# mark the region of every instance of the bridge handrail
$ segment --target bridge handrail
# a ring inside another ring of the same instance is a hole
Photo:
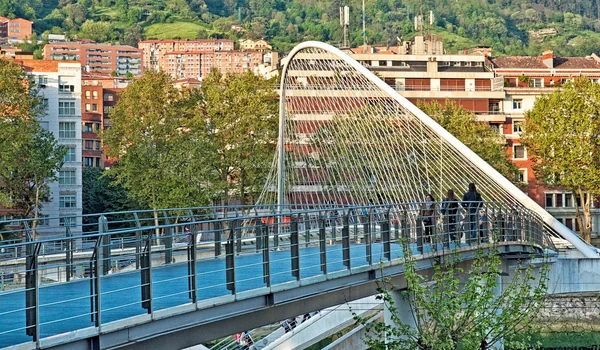
[[[98,221],[94,230],[86,234],[72,234],[78,230],[65,231],[64,236],[46,238],[40,233],[36,240],[17,240],[0,246],[0,303],[15,306],[4,311],[0,320],[0,339],[19,339],[14,342],[26,342],[25,333],[36,340],[82,327],[85,323],[97,327],[122,318],[114,318],[113,312],[131,316],[180,305],[207,302],[213,298],[260,291],[294,281],[306,283],[321,275],[325,277],[379,268],[379,258],[397,265],[405,244],[416,254],[442,254],[454,249],[467,250],[502,244],[509,253],[511,246],[526,247],[540,254],[554,249],[541,220],[534,212],[502,203],[482,202],[481,211],[491,220],[483,225],[477,223],[471,226],[469,213],[455,223],[436,209],[437,221],[426,224],[420,214],[422,202],[367,206],[337,205],[305,210],[291,209],[278,214],[276,210],[250,211],[244,215],[213,217],[198,217],[173,214],[172,208],[160,212],[165,214],[156,224],[153,215],[141,219],[138,211],[129,219],[116,224],[107,219],[118,215],[96,214]],[[78,286],[78,297],[66,300],[39,298],[40,293],[48,296],[57,288],[74,288]],[[69,310],[69,316],[47,314],[49,309]],[[130,281],[105,289],[102,284],[113,285],[120,278]],[[10,298],[26,297],[25,307]],[[15,229],[16,234],[23,235],[27,227]],[[70,305],[90,301],[85,308]],[[23,323],[7,321],[12,319],[22,319]]]

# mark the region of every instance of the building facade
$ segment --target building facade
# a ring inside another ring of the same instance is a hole
[[[32,35],[32,22],[28,20],[20,18],[12,19],[0,16],[0,43],[3,38],[7,41],[16,42],[21,42],[25,40],[30,39]]]
[[[101,44],[89,42],[71,42],[69,43],[53,43],[45,45],[44,50],[44,58],[48,60],[72,60],[79,61],[86,72],[90,72],[104,74],[115,74],[118,76],[126,76],[128,73],[134,76],[141,76],[143,73],[143,65],[142,50],[126,45]]]
[[[213,68],[224,74],[232,73],[239,74],[251,69],[255,74],[260,74],[268,76],[273,74],[272,72],[277,70],[278,58],[276,53],[266,53],[259,51],[244,51],[234,50],[234,42],[230,40],[217,40],[200,39],[196,40],[150,40],[142,41],[137,45],[143,50],[144,58],[144,68],[167,72],[175,79],[201,79],[207,76]]]
[[[536,179],[532,169],[533,164],[525,146],[520,143],[520,135],[526,112],[533,108],[536,99],[539,95],[550,93],[567,81],[580,76],[585,76],[600,83],[600,57],[594,54],[587,57],[555,57],[552,51],[547,50],[537,57],[512,56],[490,57],[489,60],[497,77],[503,79],[506,96],[500,107],[502,114],[506,116],[504,127],[508,151],[515,165],[519,166],[523,181],[528,184],[527,194],[572,230],[580,230],[575,219],[574,199],[570,191],[545,187]],[[600,233],[600,209],[592,209],[593,216],[592,225],[593,237]]]
[[[255,40],[247,39],[240,39],[239,44],[240,50],[248,50],[267,51],[271,51],[272,47],[266,40],[262,39]]]
[[[369,46],[350,49],[348,52],[350,56],[374,72],[389,85],[410,101],[416,104],[423,102],[437,102],[443,105],[449,100],[476,114],[478,120],[488,122],[502,134],[503,129],[501,125],[505,122],[505,116],[499,111],[506,96],[502,78],[496,77],[493,68],[484,55],[466,53],[450,55],[441,53],[443,49],[442,41],[436,40],[425,40],[421,37],[416,37],[413,42],[405,42],[401,46],[391,47],[375,47]]]
[[[106,74],[88,73],[82,73],[82,96],[81,100],[82,118],[82,163],[83,167],[96,167],[103,168],[112,166],[114,160],[107,158],[104,151],[101,137],[98,134],[110,126],[110,111],[117,102],[119,93],[129,84],[129,80],[111,76]]]
[[[42,215],[50,218],[42,221],[39,231],[47,235],[64,234],[62,230],[57,228],[74,225],[73,230],[81,230],[82,198],[82,169],[81,158],[82,154],[81,139],[81,121],[82,117],[81,108],[81,65],[77,62],[63,62],[44,60],[21,60],[15,59],[16,63],[21,65],[38,83],[46,110],[46,114],[40,121],[43,128],[52,132],[60,144],[68,147],[63,166],[58,175],[58,181],[50,184],[50,193],[51,201],[43,204]]]

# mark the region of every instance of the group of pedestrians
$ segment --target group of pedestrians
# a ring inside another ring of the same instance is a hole
[[[472,241],[478,240],[478,233],[479,229],[484,229],[489,222],[484,211],[478,218],[479,210],[483,205],[483,200],[474,183],[470,183],[468,187],[468,191],[463,194],[462,202],[457,198],[453,190],[449,189],[446,196],[442,202],[441,213],[447,216],[447,228],[451,241],[460,241],[461,235],[458,231],[458,224],[460,223],[461,207],[465,209],[466,213],[464,228],[469,234]],[[421,219],[424,229],[424,234],[425,240],[430,242],[433,235],[433,229],[436,224],[436,203],[434,198],[431,194],[427,194],[424,202],[421,207]]]

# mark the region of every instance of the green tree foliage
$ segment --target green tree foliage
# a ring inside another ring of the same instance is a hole
[[[81,26],[80,33],[79,31],[81,37],[90,39],[97,42],[105,42],[109,37],[111,31],[111,27],[110,23],[106,22],[96,22],[92,20],[86,20]]]
[[[217,155],[215,166],[219,175],[220,183],[219,187],[223,189],[226,198],[232,195],[240,199],[243,203],[252,202],[254,197],[261,189],[269,171],[276,144],[278,132],[278,98],[275,88],[277,83],[255,75],[249,71],[241,75],[228,75],[224,77],[214,69],[207,78],[203,80],[202,89],[204,100],[205,117],[209,124],[211,132],[211,142]]]
[[[211,156],[211,150],[207,142],[206,123],[198,117],[200,98],[199,94],[191,90],[179,90],[173,86],[173,81],[168,74],[161,72],[146,71],[143,77],[133,82],[121,96],[117,104],[111,112],[112,126],[103,135],[105,142],[107,155],[118,159],[117,165],[111,168],[108,173],[113,176],[116,182],[124,187],[130,196],[141,204],[153,209],[172,207],[188,207],[206,205],[211,197],[211,172],[207,161]]]
[[[501,280],[501,275],[505,273],[498,249],[494,247],[488,251],[479,250],[470,264],[460,261],[456,252],[436,258],[430,273],[421,272],[409,248],[404,261],[406,286],[401,288],[392,284],[389,279],[380,284],[380,296],[389,310],[391,323],[377,322],[369,323],[364,319],[358,319],[371,332],[366,341],[367,345],[372,349],[412,349],[416,350],[451,349],[478,350],[492,349],[503,343],[512,349],[526,349],[528,342],[526,337],[516,338],[518,334],[529,332],[538,313],[543,304],[547,289],[548,267],[547,263],[542,266],[539,273],[526,261],[520,261],[515,269],[510,271],[511,282]],[[396,300],[401,300],[410,305],[408,309],[399,310]],[[414,323],[405,321],[413,318],[405,313],[412,313],[414,318]],[[400,294],[402,298],[394,299],[394,293]]]
[[[137,203],[127,196],[127,192],[122,186],[115,183],[102,169],[93,167],[88,167],[83,170],[82,177],[82,211],[83,215],[90,214],[125,211],[141,208]],[[97,218],[92,216],[88,217],[84,216],[83,219],[84,230],[88,228],[93,231],[92,225],[97,224]]]
[[[50,200],[48,184],[56,179],[56,173],[62,166],[66,149],[58,144],[52,133],[42,129],[38,120],[44,113],[42,102],[34,83],[25,73],[22,68],[5,59],[0,59],[0,113],[0,183],[2,187],[0,194],[0,203],[5,206],[17,210],[18,214],[24,217],[38,216],[41,210],[41,202]]]
[[[139,41],[142,40],[142,27],[138,24],[134,25],[126,28],[124,32],[122,43],[126,45],[131,45],[129,46],[137,47]]]
[[[108,39],[114,41],[121,39],[124,31],[131,25],[138,24],[143,27],[155,23],[194,22],[200,20],[210,25],[209,32],[215,31],[224,37],[237,38],[241,33],[221,26],[224,21],[242,25],[248,29],[242,36],[254,38],[264,37],[274,44],[275,50],[286,51],[302,40],[319,40],[339,44],[342,40],[342,31],[338,19],[340,6],[349,5],[351,19],[349,36],[353,46],[362,45],[361,0],[349,0],[345,2],[325,0],[294,0],[290,1],[274,0],[249,0],[245,1],[225,0],[130,0],[62,0],[58,1],[26,0],[20,1],[0,0],[0,15],[29,18],[36,21],[35,29],[41,32],[58,25],[70,35],[78,35],[79,27],[87,20],[111,23],[111,34]],[[598,0],[556,1],[547,0],[525,3],[521,0],[458,1],[448,0],[408,0],[404,1],[378,0],[366,3],[366,27],[368,42],[381,45],[394,44],[397,36],[408,40],[419,32],[413,29],[414,17],[422,10],[426,14],[432,9],[435,13],[435,21],[428,30],[443,37],[446,49],[451,52],[480,45],[491,45],[495,54],[538,55],[544,49],[553,49],[556,55],[570,56],[582,53],[587,56],[597,48],[588,44],[600,40],[600,17]],[[529,36],[528,31],[554,27],[558,31],[554,37],[539,37]],[[238,8],[241,15],[242,24],[237,20]]]
[[[600,85],[593,83],[586,77],[580,77],[549,94],[540,96],[536,101],[533,108],[525,114],[525,123],[521,141],[526,147],[534,163],[533,167],[536,177],[547,185],[564,187],[572,192],[574,198],[581,199],[574,201],[576,212],[576,220],[578,221],[582,238],[589,243],[592,225],[590,209],[594,198],[600,194],[600,131]]]
[[[506,151],[504,138],[495,131],[486,123],[478,122],[475,114],[464,109],[452,101],[446,101],[445,106],[435,102],[430,104],[420,103],[419,107],[439,124],[497,170],[499,172],[511,181],[516,182],[516,174],[518,174],[518,169],[510,160]]]

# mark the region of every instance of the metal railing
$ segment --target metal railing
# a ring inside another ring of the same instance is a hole
[[[40,340],[47,337],[90,327],[98,327],[111,322],[191,303],[203,303],[213,299],[244,292],[264,290],[282,284],[337,272],[371,267],[378,270],[380,261],[399,262],[407,245],[414,254],[439,254],[454,249],[475,249],[480,245],[519,244],[536,247],[538,252],[554,248],[537,213],[507,204],[483,202],[473,209],[458,207],[456,213],[442,212],[437,204],[430,220],[424,220],[421,202],[365,207],[334,205],[312,209],[300,209],[290,206],[278,210],[277,206],[189,208],[108,213],[78,217],[65,226],[47,226],[34,228],[33,219],[0,221],[0,232],[4,238],[0,245],[0,347]],[[43,218],[51,223],[57,218]]]

